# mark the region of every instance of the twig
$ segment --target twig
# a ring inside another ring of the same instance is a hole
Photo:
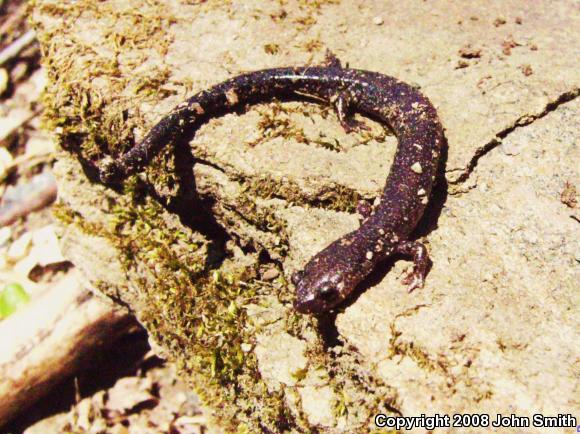
[[[90,364],[92,356],[108,346],[113,345],[116,339],[135,328],[136,321],[126,313],[115,309],[109,304],[92,295],[81,282],[79,273],[73,271],[57,284],[28,305],[0,323],[0,428],[12,418],[23,411],[65,378],[75,374],[85,364]]]
[[[41,153],[37,153],[25,154],[14,158],[12,162],[4,167],[4,171],[0,173],[0,183],[2,183],[6,180],[7,176],[17,169],[21,170],[37,165],[41,163],[48,163],[54,159],[54,152],[43,152]]]
[[[0,227],[8,226],[18,219],[44,207],[54,202],[57,196],[57,186],[54,177],[51,175],[45,177],[38,182],[34,179],[26,186],[26,190],[31,190],[25,192],[23,197],[16,201],[0,205]],[[37,179],[43,176],[42,174],[36,176]]]
[[[20,128],[24,126],[25,126],[39,114],[42,110],[41,108],[37,108],[26,117],[20,121],[17,125],[12,126],[9,130],[2,132],[0,132],[0,142],[8,138]]]
[[[15,11],[9,13],[9,15],[2,25],[0,27],[0,35],[7,34],[11,32],[16,30],[16,25],[26,23],[25,19],[26,17],[27,5],[24,3],[18,7]],[[2,2],[0,0],[0,8]]]
[[[35,41],[36,35],[35,30],[29,30],[17,39],[0,52],[0,66],[4,65],[7,62],[13,58],[19,55],[19,53],[33,42]]]

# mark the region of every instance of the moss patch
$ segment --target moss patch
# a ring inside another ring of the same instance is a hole
[[[315,195],[307,195],[297,183],[287,179],[280,180],[269,176],[260,176],[252,178],[239,175],[233,177],[241,182],[244,193],[266,199],[276,198],[285,200],[293,204],[325,208],[336,211],[353,212],[356,210],[356,206],[361,197],[358,192],[345,186],[337,185],[328,185],[317,191]]]

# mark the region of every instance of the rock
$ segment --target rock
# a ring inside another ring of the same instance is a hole
[[[531,415],[536,409],[543,414],[574,411],[574,369],[564,361],[577,356],[566,342],[577,338],[579,321],[573,317],[579,271],[574,264],[574,253],[579,247],[576,222],[569,218],[567,208],[559,202],[560,179],[578,179],[578,167],[570,162],[580,159],[580,153],[574,144],[578,139],[578,130],[573,121],[580,112],[580,101],[576,99],[525,128],[517,129],[505,142],[527,141],[529,147],[516,156],[506,156],[498,148],[489,153],[475,169],[480,183],[487,181],[492,187],[485,192],[477,188],[466,195],[449,198],[439,221],[439,229],[429,236],[433,266],[423,290],[408,298],[392,271],[380,283],[362,294],[355,304],[337,318],[339,334],[365,355],[364,359],[377,364],[381,377],[399,390],[404,414],[466,412],[469,407],[494,414],[511,404],[514,414]],[[542,371],[542,376],[530,376],[536,370]],[[542,154],[542,164],[534,157]],[[422,387],[429,383],[429,393]]]
[[[152,395],[152,391],[151,382],[135,377],[126,377],[117,381],[113,388],[109,389],[106,405],[106,409],[118,415],[126,415],[132,412],[139,406],[150,402],[157,403],[157,398]]]
[[[278,272],[280,271],[275,268],[271,268],[267,270],[262,274],[262,278],[264,281],[268,281],[273,280],[278,277],[280,273]]]
[[[146,328],[156,351],[173,359],[208,407],[209,423],[226,430],[356,432],[372,431],[376,413],[407,415],[469,413],[576,414],[574,361],[580,355],[569,343],[577,341],[577,227],[570,208],[560,201],[566,182],[578,184],[577,128],[579,83],[574,46],[579,35],[571,5],[540,1],[530,10],[516,3],[461,4],[410,2],[393,9],[378,1],[286,3],[283,14],[274,2],[206,2],[197,4],[112,1],[91,9],[87,0],[69,4],[55,15],[55,0],[36,1],[33,18],[50,66],[46,102],[60,147],[55,173],[59,183],[59,202],[56,209],[64,251],[102,293],[129,306]],[[359,297],[330,318],[316,319],[293,311],[293,287],[282,280],[262,281],[259,271],[280,265],[286,278],[329,242],[359,225],[355,210],[359,199],[370,200],[380,193],[396,148],[396,140],[370,119],[370,133],[345,134],[328,108],[300,102],[266,104],[213,120],[199,130],[189,146],[199,160],[192,169],[187,152],[172,150],[156,158],[143,174],[116,190],[102,186],[88,167],[83,171],[77,156],[93,162],[99,155],[119,155],[135,137],[138,141],[159,118],[188,95],[241,72],[275,66],[317,64],[328,47],[354,67],[384,72],[419,86],[438,108],[448,139],[447,181],[454,186],[447,191],[440,182],[418,235],[427,241],[433,264],[424,288],[409,295],[400,281],[410,262],[401,260],[384,265],[366,284]],[[459,49],[471,45],[482,49],[464,68],[455,69]],[[263,51],[266,43],[285,47],[274,56]],[[373,16],[383,16],[384,25],[370,25]],[[520,65],[530,65],[534,74],[524,76]],[[111,42],[122,33],[125,43],[119,46]],[[192,200],[194,183],[201,201]],[[498,15],[507,19],[496,27]],[[502,53],[508,40],[510,55]]]

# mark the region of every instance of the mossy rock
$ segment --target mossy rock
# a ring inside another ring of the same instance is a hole
[[[55,209],[65,251],[99,291],[131,310],[148,331],[156,351],[176,364],[207,405],[213,429],[231,432],[373,432],[375,413],[414,416],[437,413],[510,411],[522,415],[537,411],[573,413],[573,382],[574,370],[565,362],[579,356],[567,343],[574,327],[574,275],[570,272],[574,227],[558,201],[561,184],[547,181],[546,206],[538,213],[508,210],[501,200],[529,211],[537,198],[526,189],[514,198],[503,187],[549,176],[574,179],[576,169],[561,163],[560,152],[577,153],[571,145],[579,132],[556,127],[578,112],[577,103],[563,104],[578,95],[578,78],[572,55],[560,52],[574,46],[566,13],[541,4],[543,14],[523,12],[513,4],[496,3],[503,15],[521,17],[496,28],[494,8],[423,4],[387,9],[383,2],[298,1],[294,2],[224,1],[92,1],[34,0],[31,6],[49,80],[45,101],[45,127],[53,132],[60,147],[55,171],[59,184],[59,201]],[[114,189],[99,184],[93,165],[103,157],[123,153],[164,114],[190,94],[245,70],[321,62],[327,47],[354,66],[391,74],[421,86],[439,109],[449,137],[448,178],[456,195],[447,199],[444,182],[417,235],[426,235],[434,264],[424,289],[408,296],[398,278],[409,263],[392,261],[370,278],[360,296],[338,313],[321,319],[298,314],[292,309],[293,291],[287,277],[326,244],[359,224],[353,210],[359,199],[372,200],[382,188],[397,142],[387,129],[369,120],[370,132],[345,134],[328,106],[273,102],[208,122],[190,143],[170,145],[143,172]],[[478,172],[486,152],[514,137],[551,159],[550,170],[529,155],[522,155],[515,171],[500,157],[488,171]],[[514,229],[531,222],[539,234],[546,225],[568,253],[560,256],[550,253],[551,238],[529,243]],[[466,68],[456,68],[457,49],[475,40],[489,48]],[[499,54],[509,33],[522,42],[511,57]],[[562,295],[552,301],[544,283],[556,275]],[[517,101],[493,94],[494,86],[504,87]],[[521,73],[522,62],[534,63],[531,79]],[[523,264],[513,245],[523,248],[530,263]],[[440,16],[444,16],[458,28],[440,28]],[[544,375],[520,381],[540,367]],[[560,149],[544,145],[561,138]],[[493,114],[492,121],[481,122],[481,114]]]

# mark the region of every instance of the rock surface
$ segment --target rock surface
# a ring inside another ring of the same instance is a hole
[[[158,351],[174,361],[205,401],[218,429],[245,431],[303,431],[316,427],[325,432],[371,431],[375,413],[410,416],[480,412],[522,415],[578,414],[578,290],[580,253],[576,188],[579,184],[579,10],[570,2],[493,1],[484,3],[344,1],[257,2],[112,1],[94,6],[88,1],[35,0],[34,18],[51,80],[46,98],[48,126],[56,133],[62,150],[57,168],[63,246],[73,260],[101,291],[128,306],[147,327]],[[296,314],[291,308],[292,288],[284,279],[320,248],[358,225],[353,206],[360,197],[371,199],[382,189],[397,141],[375,123],[369,133],[346,135],[328,108],[304,103],[271,103],[213,120],[199,131],[190,147],[201,160],[194,168],[195,186],[207,213],[202,213],[190,190],[193,180],[184,149],[158,156],[144,175],[129,180],[121,192],[99,186],[88,162],[125,149],[185,96],[243,71],[320,62],[327,48],[355,68],[379,71],[419,85],[439,110],[449,144],[445,183],[441,181],[417,236],[425,237],[433,262],[425,288],[408,296],[399,279],[410,263],[392,260],[370,278],[360,296],[332,318],[318,320]],[[281,275],[267,282],[258,276],[278,266]]]

